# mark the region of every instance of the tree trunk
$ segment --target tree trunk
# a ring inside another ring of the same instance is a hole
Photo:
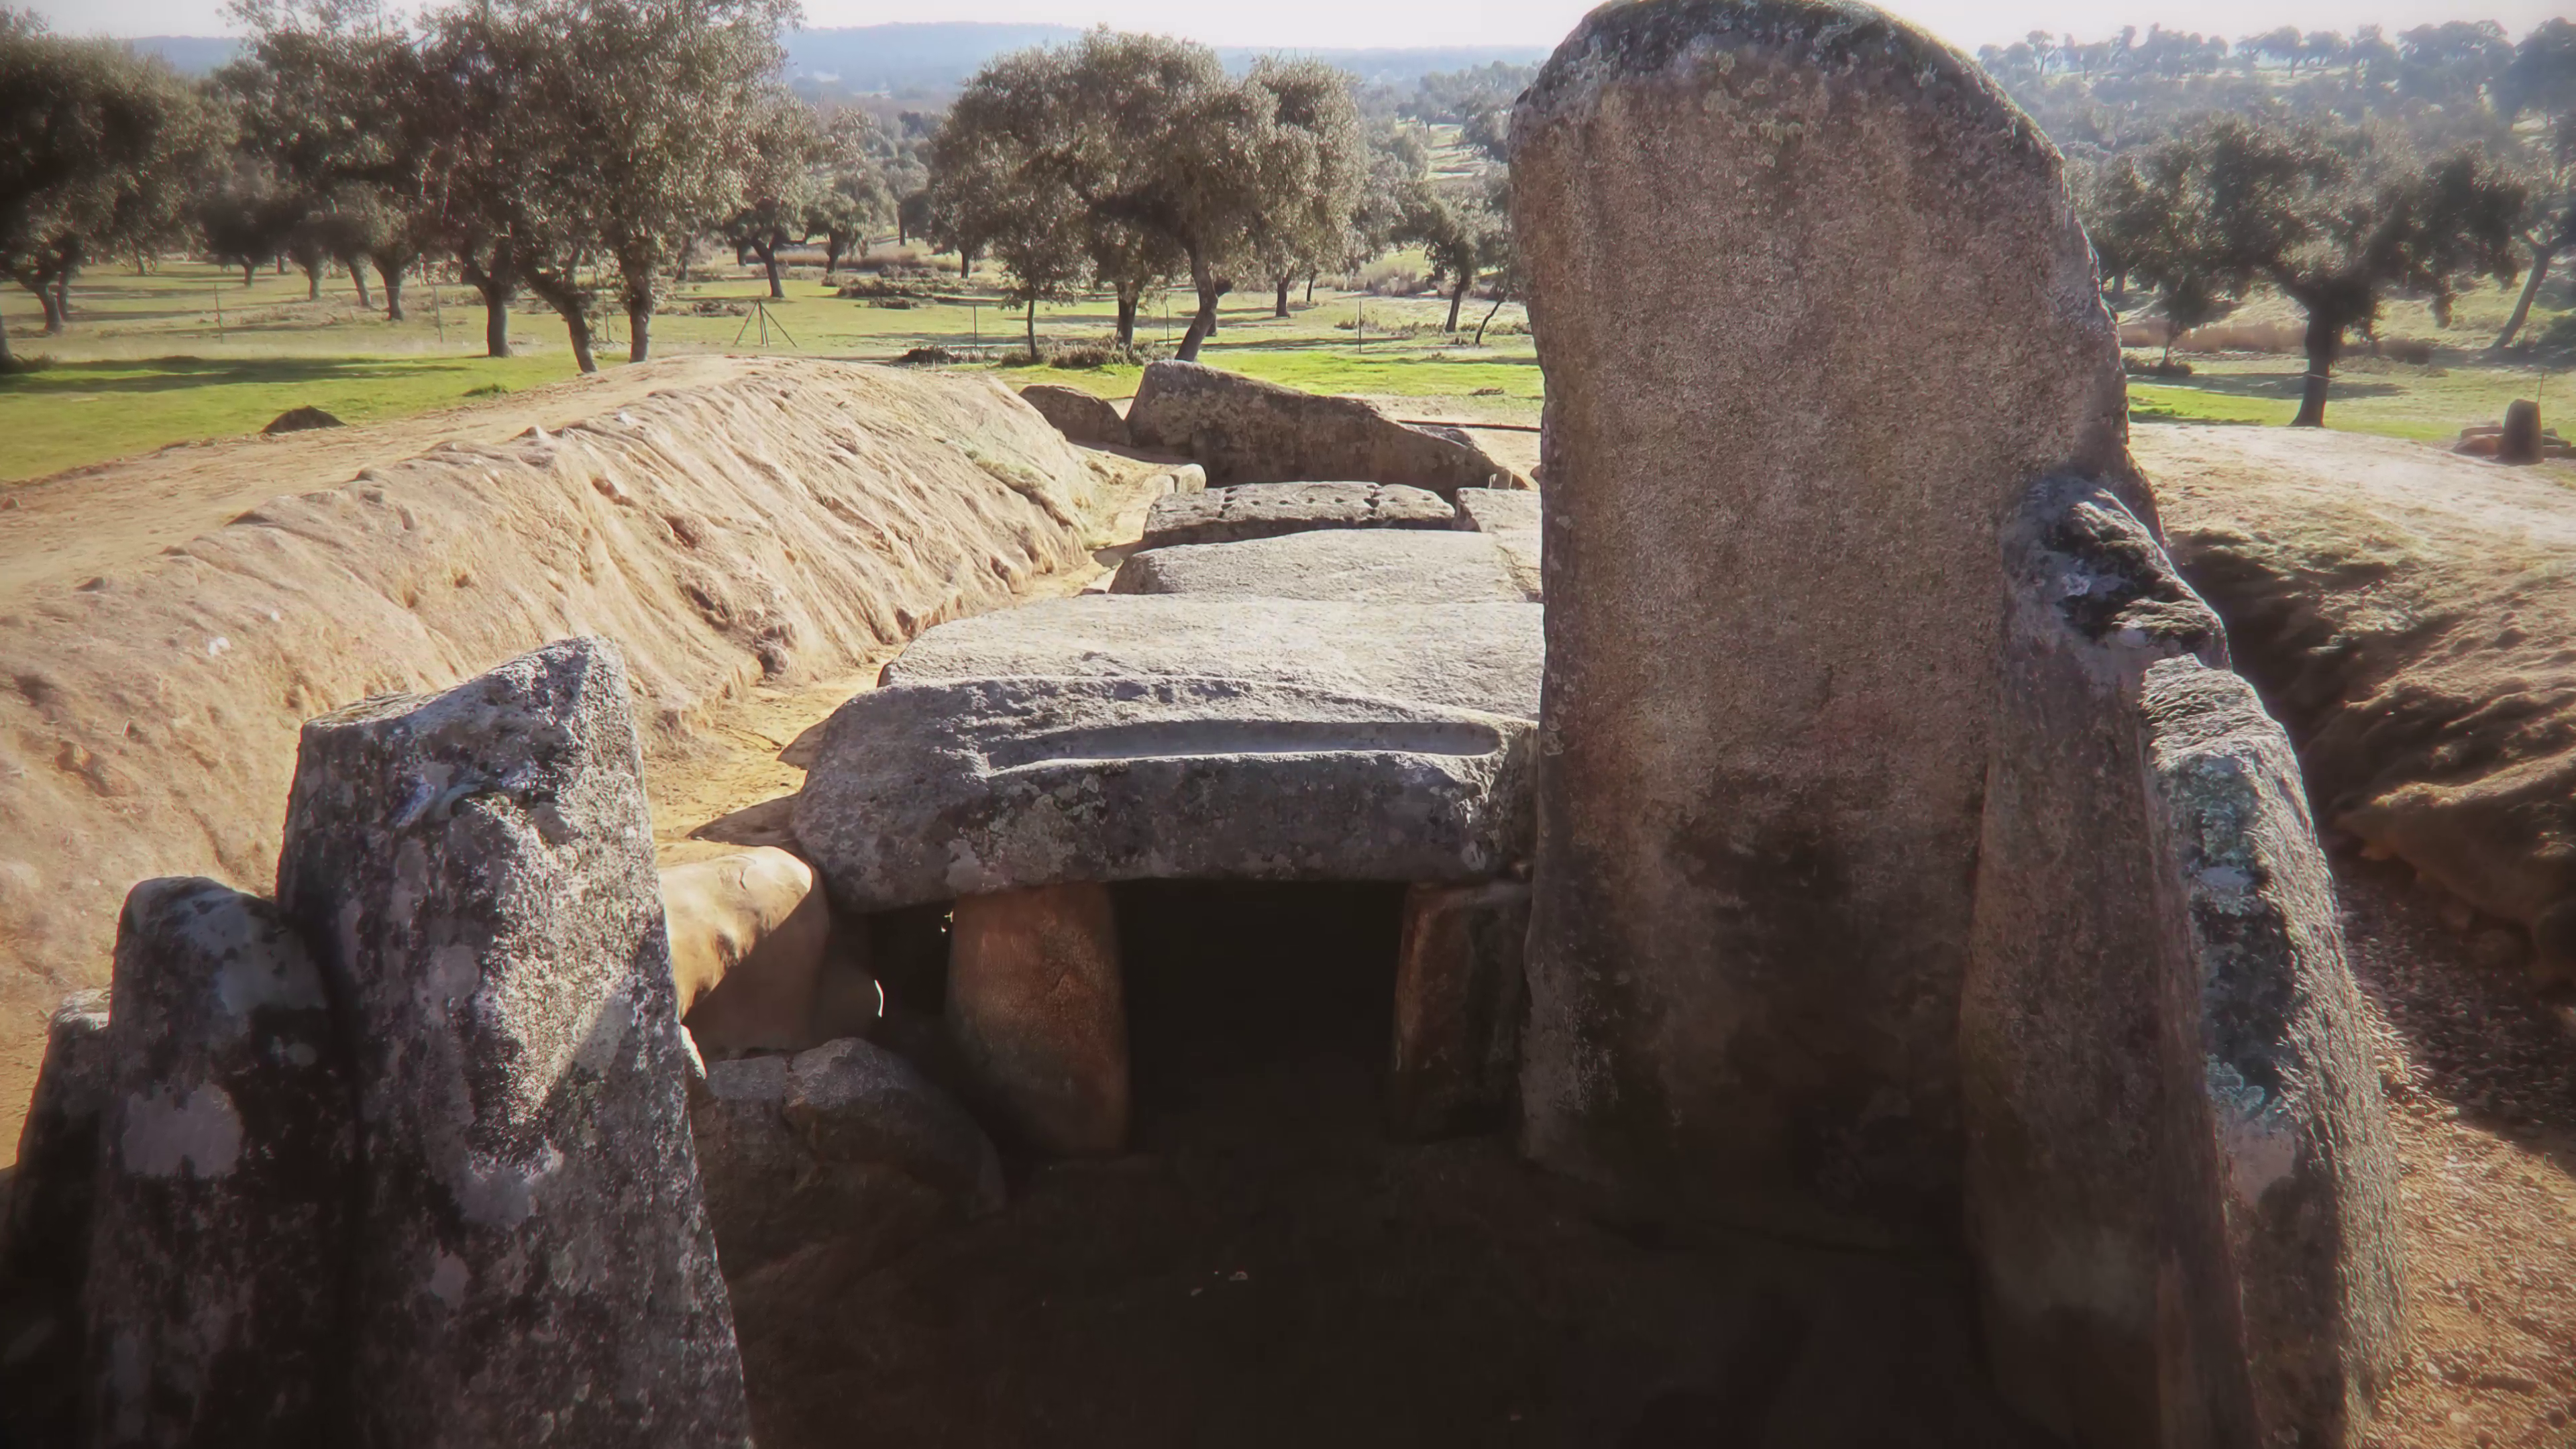
[[[1472,279],[1463,274],[1451,295],[1449,312],[1445,330],[1453,334],[1458,330],[1461,310],[1464,298],[1472,284]]]
[[[515,290],[515,278],[505,261],[496,259],[493,269],[488,272],[467,258],[460,257],[460,268],[465,280],[481,294],[487,311],[486,324],[487,357],[506,358],[512,356],[508,335],[508,303]]]
[[[9,348],[5,321],[0,321],[0,374],[5,374],[13,370],[15,366],[14,359]]]
[[[649,295],[640,299],[630,292],[626,302],[626,313],[629,324],[629,363],[642,363],[650,360],[650,330],[653,311],[653,302]]]
[[[2331,308],[2317,307],[2311,309],[2306,338],[2308,369],[2304,379],[2302,405],[2291,426],[2323,428],[2333,365],[2339,352],[2344,323]]]
[[[1190,257],[1191,274],[1199,306],[1183,336],[1175,357],[1182,361],[1195,361],[1205,340],[1214,331],[1219,293],[1212,268],[1202,255],[1193,250]]]
[[[769,295],[772,300],[785,300],[781,268],[777,258],[778,244],[773,242],[765,246],[756,246],[755,250],[763,262],[769,288]]]
[[[1475,345],[1482,347],[1486,331],[1506,299],[1505,289],[1498,288],[1494,303],[1480,323],[1475,335]]]
[[[2554,246],[2534,244],[2532,262],[2528,277],[2515,306],[2491,350],[2499,353],[2509,348],[2524,325],[2559,250]]]
[[[42,335],[50,337],[63,335],[67,325],[63,307],[53,281],[46,279],[27,287],[39,300],[44,319]]]
[[[402,296],[405,265],[379,258],[376,263],[382,283],[382,288],[386,301],[388,322],[398,322],[407,319]]]
[[[69,283],[72,276],[72,268],[66,266],[53,282],[55,330],[58,334],[67,328],[71,309],[68,294]]]
[[[1275,298],[1274,317],[1284,319],[1290,317],[1289,295],[1292,279],[1284,276],[1277,280]]]
[[[323,268],[321,262],[299,264],[308,279],[308,301],[320,301],[320,281]]]
[[[1314,294],[1318,279],[1318,273],[1310,272],[1306,280],[1304,303],[1309,307],[1313,306]]]
[[[1117,299],[1117,338],[1121,348],[1133,348],[1135,329],[1139,303],[1139,297],[1121,293]]]
[[[970,278],[974,259],[973,249],[961,246],[959,253],[960,258],[958,275],[961,281]]]
[[[364,276],[364,263],[358,260],[350,260],[343,263],[351,279],[359,307],[371,311],[374,305]]]
[[[1033,295],[1027,302],[1026,313],[1026,337],[1029,356],[1033,364],[1039,360],[1037,338],[1035,327],[1036,299]]]
[[[242,264],[243,278],[243,284],[246,289],[255,286],[255,275],[256,261],[245,260]]]

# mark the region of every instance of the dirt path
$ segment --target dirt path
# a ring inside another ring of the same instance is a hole
[[[80,580],[195,537],[270,498],[341,484],[365,468],[416,455],[446,441],[498,443],[536,426],[554,429],[664,390],[743,375],[740,361],[708,354],[622,368],[432,413],[358,427],[174,445],[146,454],[0,487],[0,615],[9,612],[38,587]]]

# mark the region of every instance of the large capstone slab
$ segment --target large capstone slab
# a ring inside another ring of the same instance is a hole
[[[1210,486],[1317,479],[1346,479],[1411,486],[1450,496],[1465,488],[1526,488],[1527,482],[1466,440],[1402,424],[1358,399],[1315,395],[1195,363],[1162,360],[1147,365],[1125,419],[1136,446],[1186,455],[1204,466]]]
[[[1421,488],[1354,482],[1291,482],[1220,487],[1158,498],[1150,507],[1139,548],[1147,551],[1181,545],[1226,543],[1269,538],[1321,529],[1452,529],[1456,515],[1452,503]]]
[[[1025,676],[1100,679],[1229,679],[1300,686],[1537,719],[1544,647],[1542,609],[1530,603],[1482,603],[1435,609],[1340,602],[1176,596],[1099,595],[1044,601],[944,624],[926,633],[881,672],[887,686]]]
[[[365,1171],[348,1345],[360,1393],[356,1441],[378,1445],[744,1445],[747,1407],[729,1308],[700,1196],[686,1113],[684,1062],[627,673],[613,644],[571,639],[518,658],[440,695],[374,698],[305,725],[279,865],[279,899],[319,953],[353,1047]]]
[[[2056,471],[2127,478],[2121,355],[2052,147],[1967,59],[1863,5],[1786,0],[1659,0],[1594,10],[1520,98],[1511,126],[1514,218],[1546,388],[1542,457],[1548,645],[1524,1093],[1524,1146],[1542,1162],[1602,1184],[1646,1213],[1715,1218],[1858,1242],[1956,1241],[1962,1153],[1956,1039],[2006,592],[1998,533],[2031,484]],[[1920,429],[1883,426],[1887,398],[1920,399]],[[1907,318],[1907,345],[1887,346],[1888,317]]]
[[[796,836],[844,909],[873,910],[1064,883],[1156,879],[1459,881],[1490,877],[1525,855],[1531,830],[1527,786],[1532,730],[1526,718],[1268,680],[1106,672],[1094,677],[1003,677],[887,686],[854,698],[832,717],[794,810]]]
[[[1531,601],[1537,579],[1522,575],[1497,540],[1481,533],[1398,530],[1353,530],[1303,533],[1249,542],[1158,548],[1126,558],[1112,584],[1112,593],[1189,595],[1201,598],[1278,598],[1388,605],[1430,605]]]
[[[277,906],[206,879],[164,879],[135,886],[120,917],[107,1048],[114,1062],[102,1136],[87,1302],[91,1423],[101,1444],[330,1443],[346,1437],[350,1397],[345,1266],[352,1250],[357,1154],[356,1116],[346,1058],[316,962]]]

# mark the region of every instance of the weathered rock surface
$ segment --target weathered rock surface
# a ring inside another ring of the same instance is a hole
[[[1542,610],[1533,604],[1474,604],[1436,610],[1339,602],[1110,595],[1044,601],[946,624],[925,634],[881,672],[884,685],[951,683],[1006,676],[1115,679],[1231,679],[1301,686],[1537,719],[1544,647]]]
[[[607,642],[571,639],[521,657],[437,697],[378,697],[307,724],[288,810],[279,899],[316,944],[354,1045],[366,1171],[350,1347],[359,1386],[359,1440],[380,1445],[744,1444],[748,1433],[740,1363],[686,1130],[684,1060],[626,670]]]
[[[971,1076],[1030,1146],[1058,1155],[1107,1155],[1125,1147],[1131,1112],[1130,1067],[1118,939],[1110,891],[1099,883],[1081,882],[959,898],[954,909],[945,1015],[949,1031]]]
[[[1492,713],[1271,681],[1104,671],[1090,678],[1008,677],[887,686],[856,697],[833,716],[796,808],[796,835],[844,908],[869,911],[1068,882],[1190,878],[1457,881],[1490,877],[1526,853],[1531,825],[1526,782],[1532,731],[1527,721]]]
[[[173,879],[138,884],[122,911],[107,1043],[114,1079],[101,1130],[101,1164],[86,1302],[90,1419],[100,1443],[119,1445],[322,1444],[346,1439],[351,1388],[346,1267],[353,1249],[358,1127],[347,1060],[315,961],[277,907],[209,880]]]
[[[1388,1124],[1398,1136],[1424,1140],[1460,1130],[1486,1130],[1503,1121],[1517,1084],[1520,1015],[1524,1000],[1523,957],[1531,894],[1527,883],[1506,881],[1459,887],[1417,885],[1407,893],[1397,966],[1393,1042],[1387,1088]]]
[[[2158,1447],[2157,1282],[2169,1182],[2158,1125],[2165,1098],[2158,983],[2168,955],[2146,793],[2141,687],[2148,666],[2185,654],[2223,667],[2227,648],[2216,616],[2182,583],[2154,536],[2105,488],[2086,480],[2053,480],[2035,488],[2004,539],[2013,586],[2001,667],[2004,707],[1994,726],[1976,890],[1975,935],[1959,1020],[1968,1240],[1981,1285],[1989,1356],[2004,1395],[2033,1420],[2079,1445]]]
[[[1452,529],[1456,515],[1452,503],[1422,488],[1351,482],[1289,482],[1215,487],[1192,493],[1178,493],[1156,500],[1149,510],[1139,550],[1263,539],[1321,529]]]
[[[1020,389],[1018,394],[1071,442],[1089,445],[1123,447],[1131,442],[1126,420],[1109,401],[1082,389],[1052,384],[1034,384]]]
[[[1518,581],[1533,598],[1543,597],[1543,554],[1540,495],[1535,492],[1488,489],[1463,491],[1457,496],[1458,527],[1486,534],[1504,551]]]
[[[2149,818],[2157,851],[2157,904],[2167,935],[2160,979],[2170,1183],[2163,1202],[2175,1214],[2161,1271],[2183,1305],[2169,1322],[2164,1412],[2169,1443],[2356,1445],[2403,1352],[2397,1170],[2357,994],[2345,962],[2330,870],[2315,840],[2292,747],[2243,680],[2187,657],[2152,665],[2143,685]]]
[[[2052,148],[1965,57],[1864,6],[1789,0],[1668,0],[1593,11],[1520,98],[1512,125],[1515,218],[1545,379],[1548,679],[1523,1088],[1526,1150],[1655,1211],[1774,1226],[1811,1238],[1954,1240],[1960,1203],[1956,1034],[2005,592],[1997,533],[2032,483],[2054,472],[2126,479],[2121,355]],[[1923,428],[1899,437],[1871,420],[1895,393],[1923,399]],[[1902,316],[1909,345],[1885,346],[1885,318]]]
[[[29,1445],[80,1442],[84,1336],[82,1296],[88,1274],[103,1113],[112,1091],[113,1060],[109,1048],[109,992],[101,988],[67,996],[50,1016],[43,1062],[18,1141],[16,1162],[0,1210],[0,1430]]]
[[[827,903],[809,865],[784,849],[764,847],[663,868],[659,878],[680,1013],[700,1048],[707,1050],[800,1050],[816,1044],[818,998],[831,922]]]
[[[813,1244],[836,1241],[856,1245],[870,1263],[890,1258],[945,1226],[1000,1209],[1005,1195],[999,1157],[973,1117],[898,1057],[864,1041],[845,1038],[794,1056],[764,1055],[711,1063],[690,1117],[709,1212],[727,1274],[737,1277]]]
[[[1528,483],[1466,441],[1403,425],[1357,399],[1315,395],[1193,363],[1165,361],[1148,364],[1127,414],[1128,429],[1137,446],[1186,455],[1204,465],[1211,486],[1313,479],[1350,479],[1418,487],[1448,496],[1463,488],[1526,488]]]
[[[1440,605],[1482,602],[1529,602],[1535,595],[1496,540],[1480,533],[1364,530],[1313,532],[1246,542],[1159,548],[1127,557],[1112,584],[1111,593],[1189,595],[1202,598],[1280,598],[1385,605]]]

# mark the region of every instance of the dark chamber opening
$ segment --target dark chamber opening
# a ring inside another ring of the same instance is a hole
[[[1389,1047],[1394,979],[1404,887],[1386,884],[1147,881],[1113,887],[1129,1031],[1137,1149],[1153,1151],[1215,1126],[1210,1117],[1243,1116],[1233,1127],[1276,1127],[1279,1114],[1350,1130],[1372,1114]]]
[[[1742,1235],[1707,1234],[1689,1242],[1607,1221],[1579,1187],[1524,1163],[1506,1131],[1417,1145],[1391,1141],[1380,1124],[1403,893],[1399,885],[1148,882],[1114,886],[1133,1075],[1132,1150],[1112,1160],[1014,1160],[1010,1205],[880,1265],[794,1259],[732,1286],[762,1449],[852,1445],[1136,1449],[1212,1446],[1555,1446],[1624,1449],[1861,1445],[2032,1446],[1986,1391],[1966,1276],[1957,1264],[1818,1251]],[[926,974],[939,939],[926,912],[901,926]],[[932,1001],[928,979],[902,993],[918,1009]]]

